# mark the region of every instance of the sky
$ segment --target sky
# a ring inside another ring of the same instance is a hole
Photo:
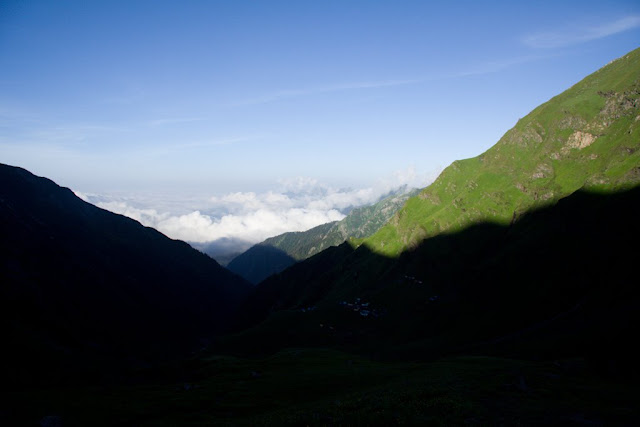
[[[640,4],[636,1],[540,1],[536,2],[316,1],[38,1],[0,0],[0,162],[20,166],[70,188],[92,203],[133,217],[173,237],[199,242],[236,237],[252,242],[287,230],[298,230],[343,217],[348,206],[373,202],[395,185],[425,186],[453,160],[476,156],[492,146],[521,117],[592,72],[640,45]]]

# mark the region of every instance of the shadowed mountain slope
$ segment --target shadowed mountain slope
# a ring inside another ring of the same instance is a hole
[[[263,242],[252,247],[232,260],[228,265],[229,269],[255,284],[265,279],[271,275],[282,271],[296,262],[310,257],[332,246],[336,246],[352,238],[363,238],[369,236],[378,230],[400,209],[407,199],[418,194],[419,190],[406,191],[402,193],[392,195],[372,205],[353,209],[343,220],[320,225],[304,232],[289,232],[267,239]]]
[[[296,260],[284,251],[276,247],[263,243],[261,243],[253,246],[245,252],[237,256],[226,267],[255,285],[273,274],[283,271],[288,267],[296,263]]]
[[[431,359],[449,354],[490,353],[521,357],[585,357],[604,366],[623,366],[627,375],[636,367],[630,357],[640,325],[640,290],[635,284],[635,260],[640,259],[640,248],[636,243],[640,237],[640,188],[616,194],[576,193],[560,201],[557,205],[526,214],[512,225],[477,224],[459,232],[432,237],[399,258],[383,257],[362,246],[355,250],[347,244],[331,248],[276,275],[259,284],[245,306],[243,325],[258,325],[222,342],[230,351],[249,354],[295,346],[330,346],[383,358]]]
[[[0,306],[5,357],[31,368],[26,361],[36,357],[38,370],[70,364],[95,356],[151,358],[155,360],[189,351],[199,340],[224,330],[225,322],[249,289],[249,284],[185,243],[173,240],[128,218],[105,211],[81,200],[70,191],[45,178],[38,177],[20,168],[0,164]],[[18,368],[14,375],[26,375]]]
[[[491,149],[475,158],[452,163],[435,182],[405,204],[389,222],[370,238],[324,251],[260,283],[246,303],[239,325],[257,325],[251,330],[227,339],[226,344],[238,351],[256,351],[253,345],[274,348],[296,345],[330,345],[383,357],[433,357],[452,352],[499,351],[534,357],[561,353],[589,355],[591,360],[624,358],[638,329],[638,291],[633,282],[635,260],[639,259],[638,238],[640,163],[640,50],[636,50],[604,67],[526,116]]]

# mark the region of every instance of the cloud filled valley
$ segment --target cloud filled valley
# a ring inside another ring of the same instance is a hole
[[[308,177],[300,177],[280,180],[276,189],[263,192],[234,192],[216,196],[161,194],[139,196],[133,195],[76,193],[79,197],[99,207],[134,219],[146,226],[153,227],[169,237],[186,241],[201,249],[208,248],[208,252],[221,255],[242,252],[252,245],[270,237],[290,231],[304,231],[324,223],[340,220],[353,208],[374,203],[390,193],[423,187],[433,180],[434,174],[418,173],[411,167],[364,188],[335,188]]]

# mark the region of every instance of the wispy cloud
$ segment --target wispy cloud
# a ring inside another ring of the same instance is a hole
[[[142,89],[134,85],[134,87],[125,90],[118,94],[113,94],[100,100],[103,104],[120,105],[130,105],[142,101],[144,98],[144,93]]]
[[[70,124],[66,125],[62,125],[52,126],[34,131],[32,135],[35,140],[40,141],[52,142],[55,141],[64,141],[70,143],[84,141],[97,135],[116,132],[122,132],[124,128],[116,126],[85,124]]]
[[[140,146],[135,149],[147,155],[167,155],[186,150],[193,150],[248,142],[259,140],[265,138],[267,135],[259,134],[251,135],[223,138],[216,138],[192,141],[185,141],[167,144],[163,144],[150,146]]]
[[[542,32],[529,35],[523,38],[522,42],[528,46],[535,48],[555,48],[568,46],[582,43],[603,38],[640,27],[640,15],[631,15],[613,21],[595,25],[582,25],[580,26],[572,25],[558,31]]]
[[[206,120],[205,118],[199,117],[175,117],[173,118],[164,118],[152,120],[148,121],[148,125],[152,127],[158,127],[168,125],[188,123],[197,122]]]
[[[0,144],[16,144],[38,146],[64,146],[70,148],[75,147],[97,137],[124,131],[123,127],[94,124],[50,124],[37,119],[25,120],[21,122],[8,120],[0,112],[0,128],[3,132],[0,135]],[[19,126],[15,125],[17,122]]]
[[[514,66],[532,62],[542,60],[553,55],[529,55],[519,57],[501,60],[491,61],[480,63],[472,66],[467,69],[457,73],[457,76],[462,77],[466,76],[481,75],[495,73]]]
[[[235,106],[241,106],[263,104],[278,101],[280,100],[326,93],[365,89],[372,89],[406,85],[419,83],[423,81],[422,79],[415,79],[411,80],[398,80],[376,81],[368,81],[340,84],[313,87],[300,89],[282,90],[266,94],[258,97],[242,100],[232,104]]]
[[[262,136],[258,135],[253,135],[251,136],[234,137],[226,138],[215,139],[204,141],[199,141],[183,143],[176,144],[170,147],[176,149],[201,148],[214,146],[235,144],[255,140],[262,138]]]

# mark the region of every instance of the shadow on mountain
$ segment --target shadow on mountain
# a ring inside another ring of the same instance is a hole
[[[184,355],[203,345],[201,341],[223,331],[232,313],[250,289],[250,285],[186,243],[173,240],[128,218],[105,211],[79,199],[68,189],[60,187],[48,179],[37,177],[23,169],[0,164],[0,315],[3,349],[3,381],[26,385],[32,382],[45,382],[63,378],[68,382],[72,374],[79,378],[112,375],[107,366],[117,371],[117,366],[140,366]]]
[[[227,266],[228,269],[244,278],[251,283],[256,284],[296,263],[295,259],[282,250],[267,244],[258,244],[253,246],[245,252],[234,258]]]
[[[362,246],[355,250],[347,244],[331,248],[260,283],[246,301],[236,324],[239,333],[219,340],[219,349],[243,355],[273,352],[283,347],[326,346],[357,352],[373,358],[427,360],[454,354],[490,354],[513,357],[535,358],[584,357],[605,371],[622,375],[637,374],[634,347],[640,321],[640,291],[636,284],[636,265],[640,257],[640,187],[614,194],[597,194],[579,191],[559,201],[556,205],[525,214],[508,226],[485,223],[474,225],[458,233],[435,236],[395,259],[385,258]]]
[[[352,209],[346,217],[341,220],[322,224],[305,231],[291,232],[284,233],[267,239],[237,257],[228,267],[233,271],[255,284],[259,283],[272,275],[280,272],[297,262],[317,254],[330,247],[339,245],[351,238],[364,238],[370,236],[380,229],[404,204],[409,198],[418,194],[419,190],[415,189],[410,191],[405,186],[383,196],[374,204]]]

